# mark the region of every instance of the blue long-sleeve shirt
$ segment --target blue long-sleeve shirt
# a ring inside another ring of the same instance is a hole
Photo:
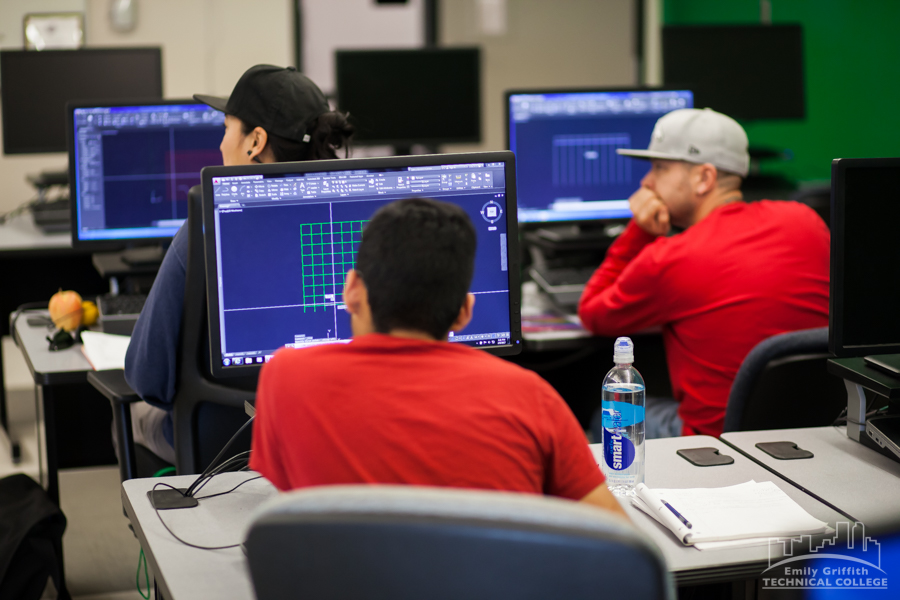
[[[164,258],[146,302],[136,323],[125,358],[125,376],[128,383],[142,399],[150,404],[169,411],[169,416],[164,423],[163,432],[165,439],[174,445],[174,439],[171,413],[176,383],[177,357],[180,340],[186,280],[186,270],[188,250],[188,230],[186,224],[180,228]]]

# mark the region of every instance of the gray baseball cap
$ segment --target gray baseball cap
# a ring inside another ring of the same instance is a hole
[[[746,177],[749,171],[748,138],[743,128],[734,119],[706,107],[705,109],[679,109],[662,116],[657,122],[652,133],[650,144],[648,150],[630,149],[617,149],[617,154],[641,158],[685,161],[698,164],[709,163],[722,170]]]

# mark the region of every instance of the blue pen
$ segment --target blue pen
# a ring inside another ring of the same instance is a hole
[[[667,502],[663,499],[662,504],[667,508],[686,526],[690,529],[692,528],[692,524],[681,514],[673,507]]]

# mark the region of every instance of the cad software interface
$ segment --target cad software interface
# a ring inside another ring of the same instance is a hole
[[[187,217],[187,199],[189,188],[200,183],[200,172],[203,167],[223,164],[219,147],[223,134],[224,114],[202,104],[97,107],[74,109],[77,219],[79,240],[118,240],[173,237]]]
[[[520,222],[561,221],[624,218],[631,216],[627,201],[649,169],[649,162],[618,155],[616,148],[647,149],[654,126],[659,117],[673,110],[693,107],[692,93],[688,91],[622,91],[536,94],[513,94],[509,96],[509,149],[516,154],[518,186],[518,216]]]
[[[477,296],[474,317],[464,331],[450,334],[449,341],[478,347],[510,344],[509,283],[506,216],[507,207],[504,162],[495,162],[293,174],[214,177],[213,182],[219,330],[223,367],[266,362],[279,347],[297,347],[350,341],[352,334],[342,295],[346,273],[353,268],[366,223],[379,208],[396,199],[422,196],[456,204],[465,209],[477,230],[477,250],[471,292]]]

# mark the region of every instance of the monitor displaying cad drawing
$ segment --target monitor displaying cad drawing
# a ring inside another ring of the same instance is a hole
[[[521,339],[514,157],[510,152],[493,152],[323,161],[209,168],[203,170],[205,239],[207,262],[212,370],[217,376],[246,375],[249,369],[258,369],[278,348],[347,342],[352,336],[349,317],[342,300],[345,275],[355,264],[355,256],[367,223],[377,209],[398,198],[427,197],[457,204],[465,209],[478,232],[475,268],[470,290],[477,297],[473,321],[461,332],[452,332],[448,340],[506,355],[520,351]]]
[[[616,148],[647,148],[653,128],[659,117],[675,109],[694,107],[692,93],[685,90],[644,90],[512,91],[506,93],[508,136],[508,147],[517,156],[519,222],[574,221],[629,218],[628,198],[639,186],[650,165],[648,161],[617,155]]]

